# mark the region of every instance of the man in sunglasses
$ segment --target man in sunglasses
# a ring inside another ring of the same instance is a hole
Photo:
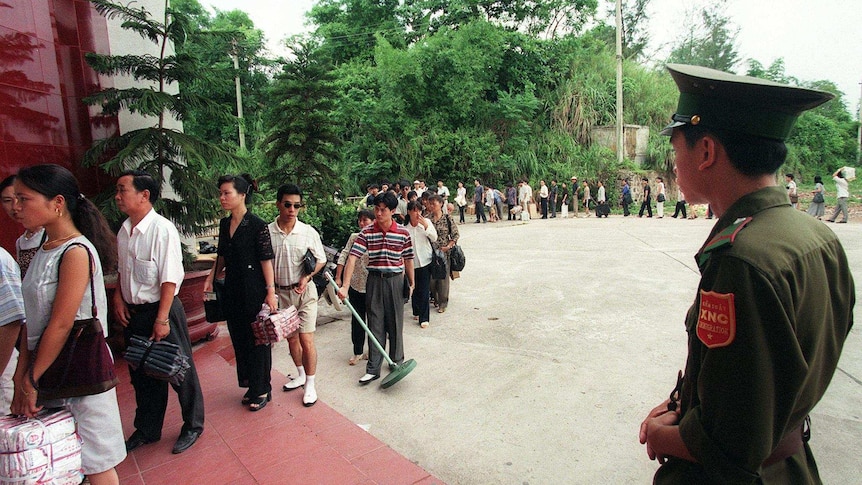
[[[283,391],[291,391],[304,386],[303,404],[307,407],[313,406],[317,400],[315,381],[317,354],[314,342],[314,335],[318,310],[318,294],[316,285],[312,283],[313,275],[322,270],[327,260],[320,236],[314,228],[298,220],[297,216],[303,205],[303,196],[299,187],[292,184],[280,186],[277,192],[277,204],[280,215],[268,226],[275,256],[274,262],[276,291],[279,301],[279,307],[285,308],[291,305],[295,306],[301,321],[300,330],[288,338],[288,342],[292,359],[297,368],[298,375],[283,385]],[[316,260],[316,265],[313,272],[309,274],[303,273],[303,258],[310,249]]]
[[[670,398],[652,410],[640,426],[640,438],[650,458],[661,462],[654,483],[821,483],[808,440],[812,429],[808,415],[824,394],[835,371],[846,338],[852,326],[855,289],[845,252],[836,235],[815,219],[793,209],[784,187],[777,184],[776,173],[784,162],[787,150],[784,142],[800,113],[831,100],[831,94],[698,67],[672,64],[667,66],[680,91],[678,108],[664,134],[671,135],[678,184],[690,203],[708,203],[719,219],[695,258],[701,274],[697,295],[687,315],[688,353],[685,370]]]

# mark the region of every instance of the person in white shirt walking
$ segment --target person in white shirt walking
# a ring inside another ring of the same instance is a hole
[[[848,182],[843,173],[843,168],[840,168],[833,173],[833,181],[835,182],[836,188],[837,204],[832,215],[828,220],[828,222],[835,222],[836,219],[839,213],[843,213],[843,219],[838,223],[847,223],[849,219],[848,207],[847,204],[849,196],[849,187]]]
[[[280,215],[268,226],[274,254],[274,266],[276,293],[279,307],[295,306],[301,321],[300,329],[288,338],[289,349],[294,363],[297,368],[298,375],[283,385],[283,391],[290,391],[304,386],[303,405],[307,407],[313,406],[317,401],[315,382],[317,362],[317,353],[314,342],[314,335],[318,311],[318,294],[316,286],[312,281],[313,275],[322,270],[327,260],[320,236],[314,228],[298,220],[297,216],[303,205],[303,197],[299,186],[288,184],[280,187],[277,193],[277,204]],[[309,249],[317,262],[314,269],[310,274],[304,274],[302,260]]]
[[[666,192],[665,185],[663,181],[662,177],[656,177],[656,184],[657,218],[663,218],[664,208],[664,203],[666,200]]]
[[[416,258],[414,269],[415,289],[412,294],[411,298],[413,318],[418,321],[421,328],[427,328],[430,320],[430,289],[431,275],[430,271],[432,259],[433,245],[437,240],[437,234],[436,229],[431,220],[421,215],[421,206],[415,202],[411,202],[408,206],[408,219],[405,226],[411,238]]]

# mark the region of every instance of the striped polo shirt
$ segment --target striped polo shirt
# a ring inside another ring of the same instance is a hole
[[[368,270],[390,273],[402,272],[404,268],[404,260],[413,260],[414,256],[411,238],[407,230],[393,221],[388,231],[384,231],[376,221],[361,230],[351,249],[350,254],[359,258],[368,253]]]

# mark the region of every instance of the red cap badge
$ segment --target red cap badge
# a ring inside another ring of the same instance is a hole
[[[697,325],[697,335],[701,342],[709,348],[718,348],[730,345],[734,341],[736,329],[734,297],[732,293],[725,294],[701,290],[700,295],[699,313]]]

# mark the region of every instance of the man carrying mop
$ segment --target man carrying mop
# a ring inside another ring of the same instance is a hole
[[[383,346],[387,335],[389,339],[389,351],[392,361],[399,365],[404,359],[402,331],[403,327],[403,281],[406,274],[411,294],[415,286],[412,242],[406,229],[398,225],[392,218],[398,203],[394,194],[390,193],[377,194],[374,201],[375,222],[361,230],[351,250],[342,275],[343,284],[338,293],[338,297],[344,301],[348,292],[349,283],[358,259],[368,253],[368,277],[366,285],[366,302],[368,325],[371,332]],[[359,384],[367,384],[379,378],[383,357],[376,347],[369,342],[369,358],[366,369],[366,374],[359,379]]]

